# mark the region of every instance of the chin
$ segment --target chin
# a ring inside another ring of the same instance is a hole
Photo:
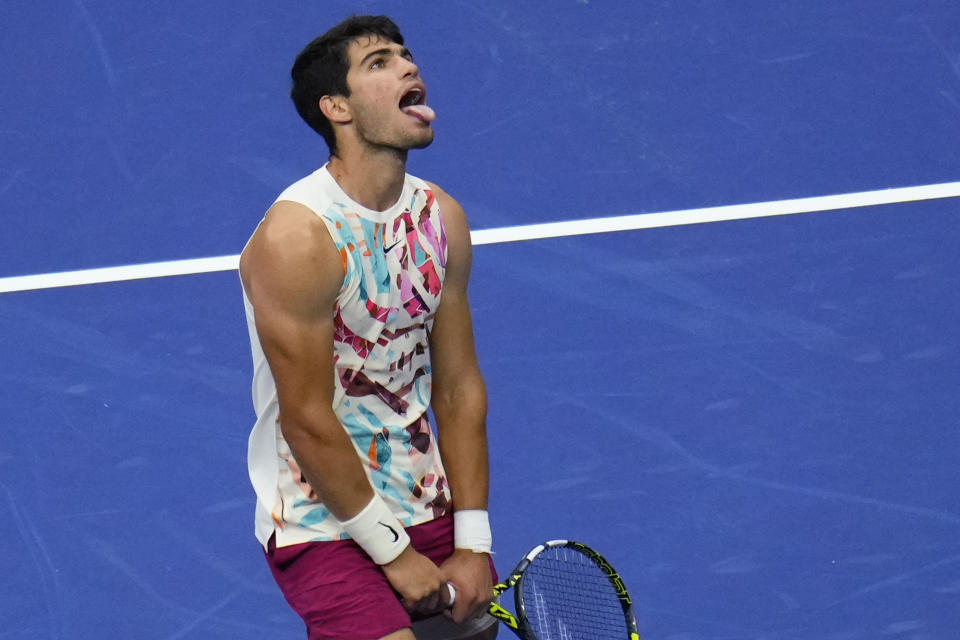
[[[427,147],[434,141],[434,134],[432,130],[430,130],[423,135],[410,140],[407,148],[412,149],[422,149]]]
[[[411,145],[410,149],[422,149],[427,147],[431,145],[433,141],[433,136],[430,136],[429,138],[418,143]]]

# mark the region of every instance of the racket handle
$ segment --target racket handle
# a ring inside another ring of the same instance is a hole
[[[452,608],[454,604],[456,597],[456,590],[453,584],[449,582],[446,583],[448,590],[449,596],[449,600],[447,604],[447,608]]]

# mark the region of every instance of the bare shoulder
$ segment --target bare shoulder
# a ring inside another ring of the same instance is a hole
[[[286,257],[296,257],[298,253],[308,255],[319,249],[323,249],[325,231],[323,223],[312,211],[303,205],[289,201],[279,201],[271,207],[251,238],[241,255],[241,272],[246,273],[268,259]]]
[[[453,241],[465,241],[469,246],[469,224],[464,210],[458,201],[438,185],[429,181],[425,181],[439,202],[445,228]]]
[[[447,283],[452,284],[459,282],[465,283],[469,276],[472,259],[472,246],[468,221],[465,213],[459,202],[436,184],[427,182],[429,186],[438,200],[448,243]]]
[[[255,306],[258,300],[286,297],[293,302],[303,296],[312,297],[338,288],[343,278],[342,262],[336,247],[323,221],[312,211],[301,204],[289,201],[279,201],[270,208],[240,256],[240,274],[246,290]]]

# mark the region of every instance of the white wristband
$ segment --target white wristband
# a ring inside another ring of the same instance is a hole
[[[380,496],[375,494],[373,498],[360,513],[348,520],[340,523],[349,536],[380,566],[395,560],[411,541],[403,526]]]
[[[454,546],[458,549],[465,549],[480,553],[491,553],[492,547],[492,535],[487,510],[475,510],[454,511]]]

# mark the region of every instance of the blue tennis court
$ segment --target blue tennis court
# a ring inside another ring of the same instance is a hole
[[[643,638],[658,640],[952,640],[960,624],[960,10],[953,0],[768,3],[755,0],[447,2],[114,3],[79,0],[7,4],[0,49],[5,81],[0,97],[0,191],[5,228],[0,237],[0,327],[3,427],[0,450],[0,639],[300,639],[302,624],[281,598],[253,537],[254,496],[246,475],[246,439],[254,420],[250,396],[251,364],[235,257],[276,194],[326,160],[324,143],[300,121],[287,97],[289,66],[302,45],[351,12],[387,13],[397,20],[421,68],[437,113],[435,144],[411,155],[410,171],[440,184],[464,205],[476,236],[471,297],[479,354],[489,388],[493,523],[498,570],[504,574],[534,544],[550,538],[578,538],[602,551],[620,571],[634,598]],[[767,215],[801,198],[794,215]],[[623,223],[603,234],[598,218]]]

